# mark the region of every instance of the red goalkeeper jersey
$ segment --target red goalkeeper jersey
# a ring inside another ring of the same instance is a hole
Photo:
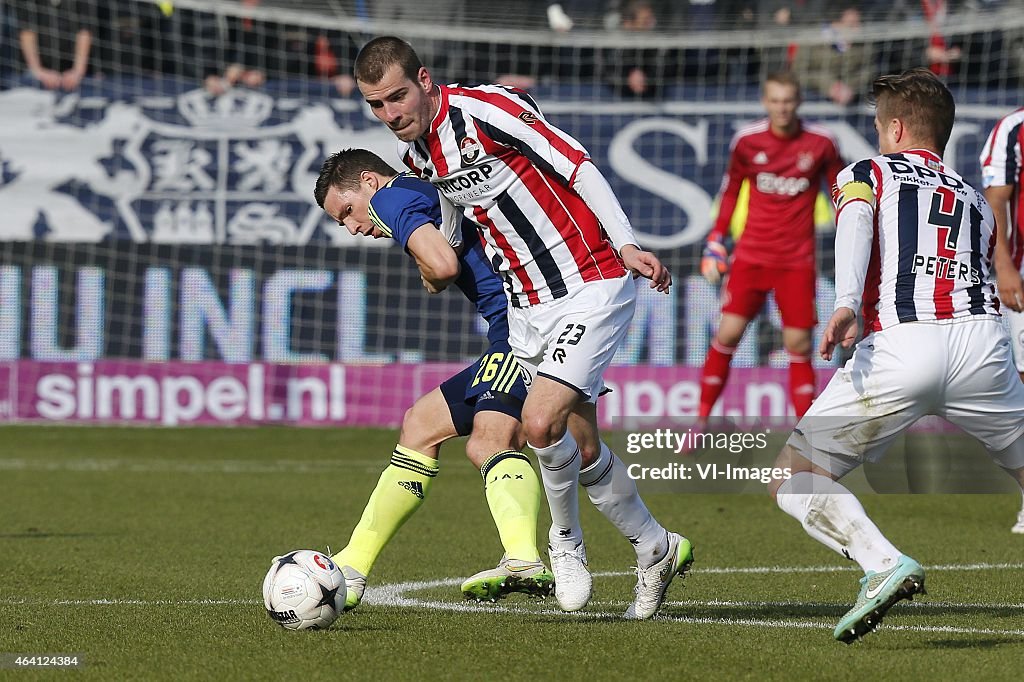
[[[820,126],[802,123],[794,137],[782,138],[771,131],[766,118],[738,131],[732,140],[729,166],[722,182],[720,210],[711,235],[725,238],[743,180],[749,180],[750,194],[747,222],[735,250],[735,258],[776,267],[813,267],[815,263],[814,207],[823,179],[830,190],[843,166],[836,142],[828,130]]]

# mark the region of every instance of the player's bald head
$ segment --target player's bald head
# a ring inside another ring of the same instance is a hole
[[[345,149],[332,154],[323,163],[315,186],[314,195],[318,205],[323,209],[328,192],[333,187],[345,192],[355,190],[359,185],[362,171],[371,171],[386,177],[393,177],[398,173],[375,153],[364,149]]]
[[[877,119],[882,123],[898,118],[917,141],[934,143],[936,152],[943,153],[951,133],[955,117],[955,102],[948,88],[927,68],[919,67],[896,74],[886,75],[876,78],[872,85],[871,95],[876,107]]]
[[[383,36],[375,38],[366,44],[359,52],[355,60],[354,73],[356,80],[366,83],[377,83],[381,81],[389,69],[394,65],[399,65],[403,73],[409,80],[416,82],[423,64],[411,45],[398,37],[390,36]]]

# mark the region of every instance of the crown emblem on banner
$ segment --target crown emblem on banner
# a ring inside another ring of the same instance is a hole
[[[178,97],[178,109],[182,116],[194,127],[237,130],[244,128],[258,128],[273,113],[274,99],[267,94],[248,90],[235,89],[216,97],[211,97],[203,90],[193,90]]]

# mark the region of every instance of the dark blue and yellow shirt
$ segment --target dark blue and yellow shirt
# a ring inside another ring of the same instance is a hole
[[[382,233],[395,239],[405,250],[413,232],[425,225],[443,226],[441,197],[432,185],[415,177],[410,173],[402,173],[380,188],[370,200],[369,213],[372,222]],[[454,283],[488,323],[488,338],[491,344],[508,338],[507,303],[501,280],[488,263],[475,226],[455,211],[454,219],[460,221],[462,252],[459,256],[460,272]]]

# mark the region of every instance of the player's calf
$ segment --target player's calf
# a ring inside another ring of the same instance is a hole
[[[541,492],[540,482],[527,456],[515,450],[503,450],[492,455],[483,464],[480,471],[484,482],[486,499],[501,540],[507,558],[523,563],[533,563],[539,561],[536,537],[536,529],[540,506]]]

